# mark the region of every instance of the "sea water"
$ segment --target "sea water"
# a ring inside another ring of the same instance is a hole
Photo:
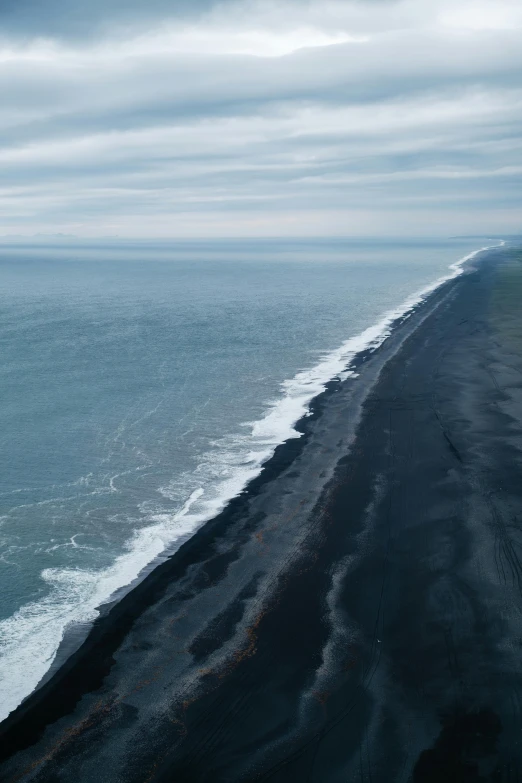
[[[39,683],[52,663],[66,628],[96,619],[98,607],[164,553],[172,551],[246,486],[280,442],[298,435],[293,426],[329,379],[343,372],[356,350],[382,341],[392,321],[438,281],[459,271],[453,264],[492,240],[454,239],[439,241],[362,240],[170,242],[78,241],[65,238],[0,242],[0,719],[5,718]]]

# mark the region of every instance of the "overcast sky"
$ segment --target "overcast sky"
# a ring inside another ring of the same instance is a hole
[[[2,0],[0,11],[0,234],[47,232],[121,236],[414,235],[513,233],[522,229],[522,2],[518,0],[340,0],[224,0]]]

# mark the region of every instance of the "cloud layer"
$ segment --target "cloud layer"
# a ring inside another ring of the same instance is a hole
[[[69,232],[85,235],[118,234],[127,236],[514,233],[522,224],[522,78],[522,9],[516,3],[372,0],[364,2],[211,2],[173,3],[60,0],[19,0],[2,4],[0,51],[0,233]]]

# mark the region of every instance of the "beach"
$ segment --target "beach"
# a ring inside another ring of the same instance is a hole
[[[297,426],[303,437],[282,444],[248,488],[117,603],[106,608],[79,649],[0,726],[1,781],[239,781],[415,781],[517,781],[522,774],[522,679],[519,662],[522,647],[520,450],[522,446],[522,322],[519,303],[522,290],[522,251],[506,246],[471,259],[464,274],[442,284],[406,317],[398,317],[381,345],[358,353],[347,375],[331,382]]]

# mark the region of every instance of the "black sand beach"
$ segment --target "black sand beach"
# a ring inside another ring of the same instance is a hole
[[[230,783],[261,780],[318,783],[429,783],[487,781],[514,783],[522,779],[522,250],[503,248],[477,258],[466,274],[442,286],[374,352],[359,357],[359,377],[331,384],[300,425],[304,436],[281,447],[247,491],[101,618],[81,647],[53,677],[0,726],[0,781],[143,783]]]

